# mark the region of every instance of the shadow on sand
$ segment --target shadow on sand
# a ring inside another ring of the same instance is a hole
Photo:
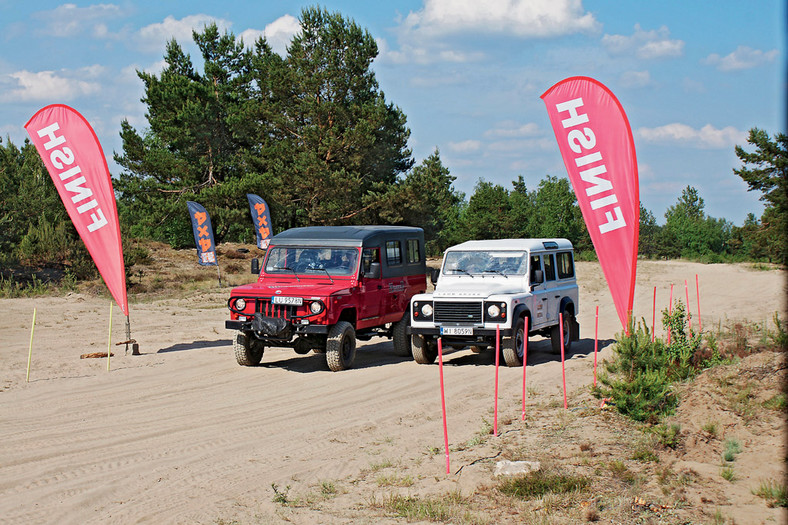
[[[207,341],[194,341],[190,343],[178,343],[169,347],[160,349],[155,353],[164,353],[199,349],[211,347],[219,347],[230,346],[232,345],[232,341],[228,339],[219,339],[221,340]]]

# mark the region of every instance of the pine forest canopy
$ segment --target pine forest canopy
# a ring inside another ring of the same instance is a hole
[[[214,216],[218,238],[238,238],[248,230],[243,201],[245,193],[262,193],[271,206],[275,224],[281,229],[312,224],[379,222],[377,211],[384,193],[414,164],[407,143],[410,134],[403,111],[386,101],[370,67],[378,48],[370,34],[342,16],[313,8],[302,11],[302,31],[292,40],[285,59],[274,53],[262,37],[250,51],[231,33],[220,34],[215,24],[192,34],[204,61],[203,73],[196,72],[191,61],[176,41],[169,41],[165,57],[166,66],[160,75],[138,72],[144,84],[149,128],[142,136],[125,121],[122,125],[123,153],[115,159],[125,169],[116,186],[125,213],[133,214],[134,234],[168,239],[176,244],[187,243],[188,234],[182,211],[185,199],[199,200]]]

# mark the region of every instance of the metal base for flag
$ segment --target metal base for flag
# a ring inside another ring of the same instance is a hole
[[[139,345],[135,340],[131,338],[130,317],[126,315],[126,340],[116,343],[116,346],[125,345],[125,352],[128,356],[129,345],[131,345],[132,351],[132,355],[141,355],[139,349]]]

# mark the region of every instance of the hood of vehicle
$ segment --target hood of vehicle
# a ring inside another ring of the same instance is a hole
[[[440,282],[432,295],[435,298],[477,297],[482,298],[497,294],[508,294],[512,293],[523,292],[523,284],[521,280],[509,278],[472,278],[464,275],[463,277],[455,278],[444,284]]]
[[[336,280],[332,283],[327,279],[302,279],[300,283],[294,280],[281,282],[273,281],[257,282],[237,287],[232,290],[231,296],[258,297],[271,297],[276,295],[285,296],[312,297],[323,297],[342,292],[347,292],[350,287],[350,280]]]

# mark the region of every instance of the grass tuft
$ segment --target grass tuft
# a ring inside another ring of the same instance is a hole
[[[785,483],[779,483],[773,480],[766,480],[761,483],[757,490],[753,490],[753,494],[767,500],[767,505],[770,507],[788,507],[788,489]]]
[[[497,486],[498,490],[504,494],[526,500],[538,498],[548,494],[561,494],[585,490],[590,484],[590,480],[583,476],[551,473],[540,470],[527,475],[511,477],[504,480]]]

